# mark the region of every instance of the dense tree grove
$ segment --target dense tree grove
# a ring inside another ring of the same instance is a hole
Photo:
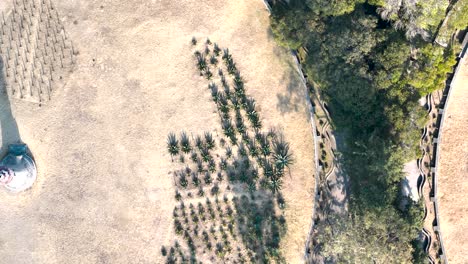
[[[425,121],[424,109],[418,104],[418,99],[435,90],[443,88],[447,74],[455,63],[455,55],[459,47],[453,41],[445,48],[432,42],[445,19],[449,25],[442,28],[451,34],[467,26],[468,5],[466,0],[452,1],[432,0],[427,1],[419,0],[291,0],[287,2],[274,1],[271,19],[272,30],[278,42],[286,47],[304,50],[303,66],[307,74],[309,83],[317,88],[329,108],[335,128],[345,137],[346,145],[343,155],[346,170],[351,180],[350,219],[343,222],[342,231],[323,239],[327,242],[323,252],[340,263],[406,263],[424,261],[421,250],[414,241],[422,225],[422,205],[410,203],[404,211],[399,208],[399,185],[403,177],[402,168],[406,161],[416,158],[421,127]]]

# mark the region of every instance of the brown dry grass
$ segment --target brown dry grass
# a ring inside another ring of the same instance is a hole
[[[466,195],[468,192],[468,142],[466,138],[466,132],[468,128],[468,113],[467,109],[468,95],[468,58],[462,59],[460,71],[453,84],[450,100],[446,112],[440,151],[440,166],[438,172],[439,177],[438,184],[439,211],[440,216],[442,237],[449,263],[468,263],[468,257],[467,253],[468,243],[468,200]]]
[[[229,47],[246,81],[247,92],[257,99],[264,125],[281,127],[294,152],[296,163],[291,167],[292,179],[285,177],[284,192],[287,203],[286,216],[289,230],[282,242],[282,252],[290,264],[302,262],[304,245],[311,218],[313,189],[313,144],[304,96],[304,90],[292,65],[292,59],[286,50],[277,47],[268,30],[268,15],[261,1],[236,1],[222,2],[213,0],[161,1],[78,1],[64,0],[56,3],[78,52],[76,69],[64,87],[54,93],[52,101],[43,108],[21,101],[12,102],[13,112],[17,120],[22,140],[28,144],[35,156],[39,172],[38,180],[31,190],[16,197],[1,191],[0,218],[0,254],[4,263],[161,263],[160,246],[170,244],[174,237],[172,212],[175,202],[172,178],[168,173],[173,169],[165,144],[167,133],[185,130],[195,134],[214,129],[220,134],[221,128],[205,82],[196,72],[190,50],[190,39],[192,35],[200,37],[208,36],[222,46]]]

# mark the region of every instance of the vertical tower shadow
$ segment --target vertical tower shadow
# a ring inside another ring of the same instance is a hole
[[[8,145],[15,143],[22,143],[20,135],[17,124],[12,112],[11,107],[10,100],[7,91],[6,79],[4,71],[5,65],[3,60],[0,56],[0,118],[1,140],[1,145],[0,154],[1,156],[5,155],[8,149]]]

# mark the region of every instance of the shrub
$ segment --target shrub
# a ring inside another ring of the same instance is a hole
[[[190,174],[192,175],[192,182],[195,187],[198,187],[200,183],[200,181],[197,174],[195,173]]]
[[[184,173],[181,173],[179,179],[179,183],[184,189],[188,186],[188,182]]]
[[[176,219],[175,221],[174,219],[174,222],[175,232],[180,235],[182,233],[183,229],[183,227],[180,221]]]
[[[197,163],[197,169],[199,173],[203,172],[203,164],[201,160],[198,160]]]
[[[229,48],[228,50],[227,48],[223,50],[223,54],[222,58],[225,62],[229,60],[232,60],[232,56],[229,52]]]
[[[238,148],[238,152],[240,156],[245,157],[247,156],[247,151],[243,143],[240,143]]]
[[[219,98],[218,92],[218,88],[216,84],[212,83],[211,82],[208,86],[209,90],[210,89],[212,97],[214,102],[217,103]]]
[[[206,172],[205,175],[204,180],[206,184],[211,184],[212,182],[212,178],[210,173],[208,172]]]
[[[215,140],[214,142],[213,137],[211,133],[210,132],[206,132],[205,135],[205,139],[206,145],[209,150],[213,149],[215,146]]]
[[[215,42],[214,45],[213,51],[215,55],[215,56],[219,56],[221,51],[221,50],[217,44]]]
[[[215,159],[210,159],[209,161],[208,168],[209,166],[209,170],[212,174],[213,173],[216,171],[216,164],[214,160]]]
[[[179,152],[178,140],[176,138],[175,134],[171,133],[168,136],[167,143],[167,147],[169,152],[171,156],[174,156],[178,154]]]
[[[218,195],[219,191],[219,187],[217,183],[214,183],[216,184],[212,187],[211,191],[211,195]]]
[[[229,147],[227,147],[226,150],[226,155],[228,158],[232,157],[232,149]]]
[[[222,158],[221,157],[221,161],[219,163],[219,169],[223,171],[226,170],[227,166],[227,162],[226,159]]]
[[[205,162],[208,162],[211,158],[211,154],[210,156],[209,149],[207,147],[203,147],[205,148],[202,148],[201,153],[202,160]]]
[[[196,152],[192,152],[191,155],[191,159],[193,162],[197,162],[198,160],[198,156]]]
[[[213,76],[213,74],[207,67],[205,70],[205,74],[204,74],[207,80],[211,80]]]
[[[207,70],[207,65],[206,58],[202,55],[200,55],[196,54],[197,60],[197,66],[198,70],[202,73],[203,71]]]
[[[281,138],[280,140],[276,140],[273,145],[274,147],[274,156],[276,168],[281,171],[286,167],[290,168],[289,167],[293,162],[292,155],[289,150],[289,143],[284,142]]]
[[[218,63],[218,60],[213,54],[210,58],[210,64],[215,65]]]
[[[225,136],[231,139],[233,137],[235,137],[235,132],[231,122],[229,119],[224,119],[222,125],[223,131]]]
[[[181,148],[182,152],[187,153],[189,153],[192,149],[190,145],[190,141],[186,133],[184,132],[182,132],[181,135],[181,141],[180,139]]]
[[[195,139],[195,144],[196,146],[200,151],[203,147],[203,141],[201,137],[202,136],[197,135]]]

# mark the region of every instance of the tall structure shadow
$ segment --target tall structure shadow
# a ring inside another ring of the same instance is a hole
[[[4,61],[0,56],[0,118],[1,140],[1,144],[0,155],[3,156],[7,153],[9,145],[13,143],[22,143],[16,120],[13,116],[11,108],[10,100],[7,92],[7,88],[5,75],[4,70]]]

